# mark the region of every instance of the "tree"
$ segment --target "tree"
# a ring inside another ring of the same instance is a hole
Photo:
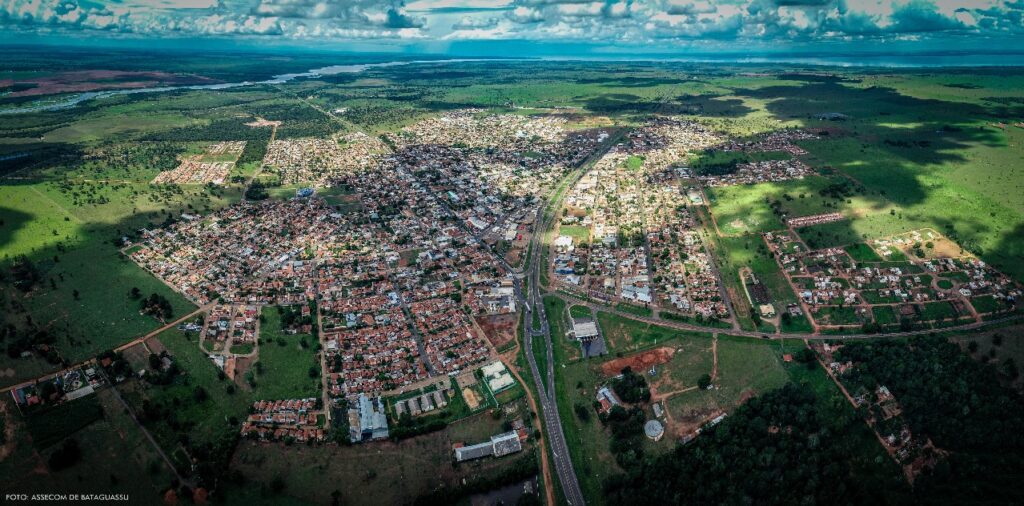
[[[49,467],[54,471],[58,471],[69,468],[76,464],[81,458],[81,451],[76,440],[70,438],[65,440],[61,447],[52,454],[48,461]]]
[[[621,372],[621,376],[612,381],[612,388],[620,399],[628,403],[648,402],[650,398],[650,392],[646,380],[643,376],[632,371],[631,367],[626,366]]]
[[[792,321],[792,317],[788,311],[787,312],[783,312],[781,316],[781,321],[784,327],[790,325]]]
[[[26,255],[21,255],[16,258],[10,269],[15,287],[24,292],[30,291],[33,287],[41,278],[41,274],[33,262]]]
[[[1016,380],[1019,376],[1019,371],[1014,359],[1012,357],[1006,359],[1003,364],[1003,373],[1011,379]]]
[[[585,405],[577,403],[574,408],[576,415],[581,421],[586,422],[590,421],[590,411]]]
[[[697,384],[699,389],[704,390],[708,388],[711,385],[712,381],[710,374],[703,374],[698,380]]]

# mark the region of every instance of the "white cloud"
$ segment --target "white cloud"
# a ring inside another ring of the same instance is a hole
[[[918,40],[940,37],[997,36],[1010,40],[1024,35],[1024,1],[1018,0],[416,0],[405,4],[403,0],[123,0],[117,3],[77,0],[0,0],[0,30],[45,31],[91,30],[144,36],[271,36],[296,39],[375,38],[402,40],[505,39],[641,43],[649,40],[669,45],[718,40],[743,44],[773,40],[798,41],[857,40],[875,38]]]
[[[499,19],[494,17],[468,16],[462,16],[459,20],[452,25],[452,30],[485,29],[494,28],[499,23]]]

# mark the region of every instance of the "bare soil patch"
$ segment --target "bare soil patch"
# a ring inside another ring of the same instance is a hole
[[[619,374],[627,366],[633,370],[640,373],[653,366],[667,363],[671,358],[676,349],[669,347],[659,347],[635,355],[614,359],[604,363],[601,366],[602,373],[606,376],[614,376]]]
[[[512,314],[496,315],[480,317],[476,318],[477,323],[484,332],[487,338],[495,349],[500,350],[504,348],[515,341],[519,319],[518,313]]]
[[[149,367],[148,363],[149,353],[150,353],[143,343],[139,343],[124,350],[122,353],[131,365],[134,370],[148,369]]]
[[[159,355],[165,351],[167,351],[166,348],[160,340],[156,337],[151,337],[145,341],[146,346],[150,351],[152,353]]]
[[[232,378],[238,384],[244,388],[250,389],[250,385],[243,380],[246,373],[251,367],[253,363],[258,357],[236,357],[234,360],[234,365],[232,369]]]

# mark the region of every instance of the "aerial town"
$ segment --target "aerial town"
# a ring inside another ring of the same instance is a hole
[[[1024,77],[996,66],[886,65],[844,60],[691,62],[670,59],[443,58],[432,55],[280,50],[84,50],[75,45],[37,50],[11,46],[0,70],[0,345],[0,474],[7,503],[116,501],[134,504],[570,505],[693,504],[1023,504],[1024,454],[1017,429],[1024,423],[1024,303],[1024,204],[1016,171],[1024,146]],[[374,6],[265,1],[234,21],[207,21],[211,37],[232,26],[256,40],[304,24],[295,41],[328,33],[315,23],[363,20],[421,43],[422,20],[438,9],[468,37],[433,41],[472,54],[478,39],[522,24],[553,32],[577,31],[584,19],[617,27],[647,18],[643,39],[659,40],[671,27],[711,24],[718,5],[528,3],[514,7],[415,2],[382,10]],[[812,11],[791,26],[837,16],[810,4],[745,7],[743,19]],[[55,32],[71,17],[83,27],[110,13],[82,2],[62,4],[46,29]],[[885,31],[935,21],[925,1],[898,5]],[[31,26],[34,14],[0,7],[0,29]],[[984,9],[963,9],[955,22],[984,31]],[[109,8],[124,24],[139,6]],[[224,16],[233,3],[192,9]],[[367,45],[372,31],[351,29]],[[906,39],[935,36],[925,28]],[[154,7],[161,17],[180,8]]]

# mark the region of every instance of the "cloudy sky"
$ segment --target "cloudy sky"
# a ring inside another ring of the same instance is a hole
[[[961,49],[968,48],[1024,49],[1024,0],[606,0],[259,0],[0,0],[0,41],[46,40],[75,42],[100,41],[134,44],[196,40],[252,45],[308,46],[324,49],[355,49],[374,46],[442,52],[449,48],[479,46],[496,53],[520,51],[524,42],[587,52],[593,50],[628,52],[767,51],[798,48],[809,50]]]

